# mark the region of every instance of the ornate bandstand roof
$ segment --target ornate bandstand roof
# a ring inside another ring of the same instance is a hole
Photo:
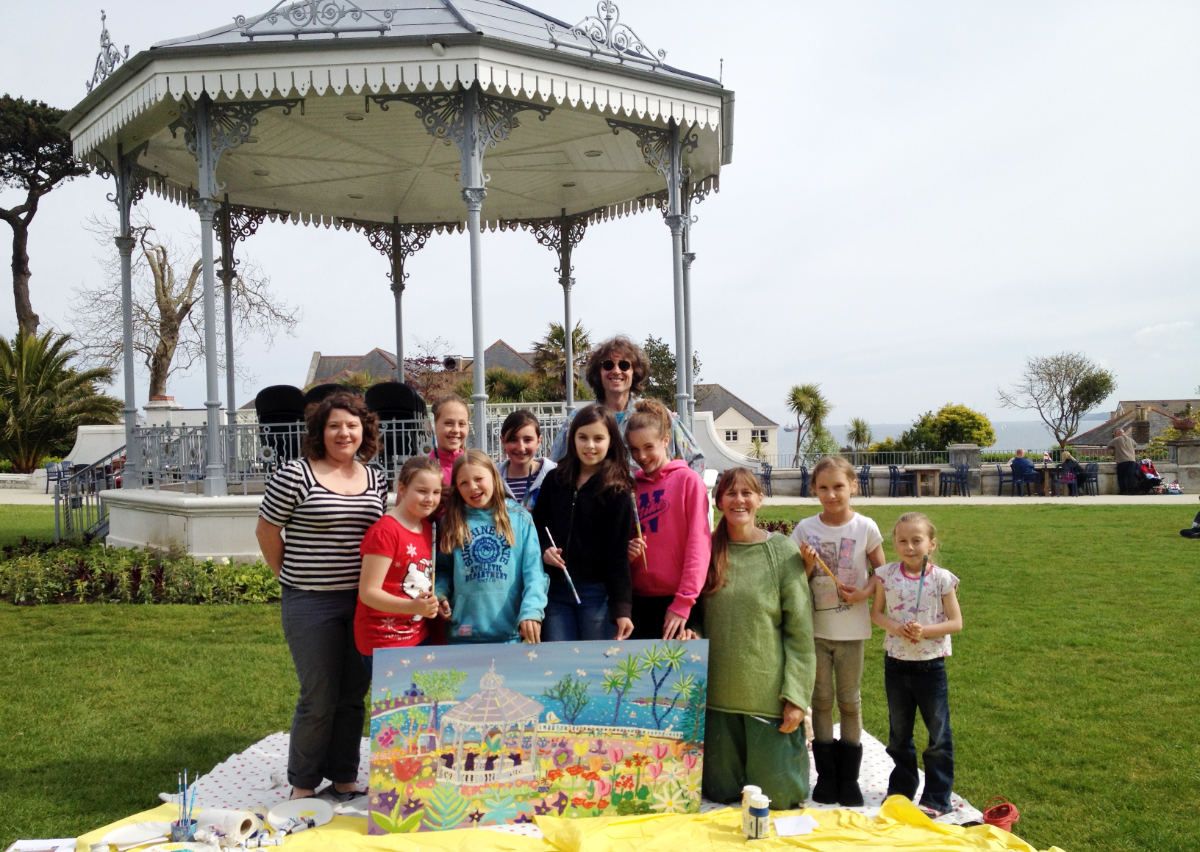
[[[537,720],[543,708],[539,702],[503,686],[503,677],[496,673],[493,661],[492,668],[480,678],[480,690],[466,700],[446,712],[442,718],[442,727],[453,726],[480,729],[498,726],[518,725]]]
[[[596,4],[596,14],[571,25],[511,0],[418,0],[354,3],[349,0],[303,0],[242,17],[207,32],[163,41],[117,64],[64,119],[78,156],[99,164],[145,145],[139,160],[153,192],[183,203],[196,193],[197,169],[180,116],[202,97],[210,98],[231,141],[218,166],[217,179],[231,204],[336,226],[357,222],[433,223],[456,228],[464,219],[460,154],[440,130],[455,117],[437,102],[437,95],[474,87],[493,98],[489,110],[517,101],[511,133],[493,140],[483,159],[488,179],[483,215],[488,225],[580,214],[596,219],[648,207],[663,192],[663,176],[647,166],[654,140],[612,127],[613,121],[663,128],[674,122],[687,137],[685,161],[692,193],[708,193],[731,156],[733,96],[718,81],[670,67],[662,52],[646,46],[609,0]]]

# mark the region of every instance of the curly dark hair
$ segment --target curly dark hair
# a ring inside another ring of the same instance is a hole
[[[620,360],[621,355],[626,355],[632,364],[633,374],[630,391],[631,396],[639,396],[650,369],[649,361],[643,349],[625,335],[617,335],[599,344],[591,353],[585,369],[585,379],[593,391],[597,401],[604,401],[605,395],[601,374],[601,363],[606,359]]]
[[[359,418],[362,425],[362,442],[355,457],[365,463],[376,455],[379,445],[378,416],[367,407],[364,397],[356,392],[339,390],[329,395],[306,412],[306,432],[302,441],[302,453],[311,461],[325,458],[326,452],[324,438],[324,430],[331,413],[335,409],[343,410]]]

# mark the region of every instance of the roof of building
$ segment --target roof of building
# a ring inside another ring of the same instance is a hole
[[[488,368],[500,367],[517,374],[529,373],[533,370],[532,358],[528,355],[517,351],[503,340],[499,339],[485,350],[484,360]]]
[[[396,358],[394,354],[376,347],[364,355],[323,355],[319,352],[314,353],[303,387],[308,387],[318,384],[336,382],[352,373],[365,373],[376,379],[393,376],[396,365]]]
[[[711,412],[715,417],[732,408],[749,420],[754,427],[778,427],[777,423],[719,384],[696,384],[694,388],[696,400],[695,410]]]
[[[1140,407],[1145,408],[1153,407],[1166,412],[1178,413],[1190,405],[1192,409],[1200,411],[1200,399],[1179,399],[1123,400],[1118,402],[1112,416],[1116,416]]]
[[[1075,446],[1105,446],[1113,440],[1115,431],[1119,428],[1128,430],[1134,421],[1137,409],[1132,407],[1100,425],[1086,432],[1071,437],[1069,443]],[[1153,438],[1172,426],[1173,413],[1154,406],[1143,406],[1149,424],[1149,435]]]

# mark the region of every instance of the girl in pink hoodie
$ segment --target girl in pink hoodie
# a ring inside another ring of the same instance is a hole
[[[633,594],[632,609],[633,639],[684,639],[693,635],[687,627],[689,616],[706,579],[711,547],[707,493],[702,478],[682,460],[669,460],[667,449],[671,430],[670,412],[656,400],[640,400],[627,419],[626,438],[632,458],[642,468],[635,474],[635,497],[639,530],[628,546]]]

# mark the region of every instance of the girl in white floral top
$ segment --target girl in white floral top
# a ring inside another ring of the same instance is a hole
[[[889,727],[887,751],[895,763],[886,794],[915,798],[919,782],[913,733],[915,716],[918,709],[929,734],[929,745],[924,751],[925,785],[918,803],[924,812],[934,818],[949,811],[954,769],[945,660],[951,653],[951,635],[962,630],[963,620],[956,593],[959,578],[929,560],[937,545],[934,525],[921,513],[904,513],[893,528],[893,541],[899,559],[875,570],[876,589],[871,619],[886,630],[885,687],[888,701]]]

